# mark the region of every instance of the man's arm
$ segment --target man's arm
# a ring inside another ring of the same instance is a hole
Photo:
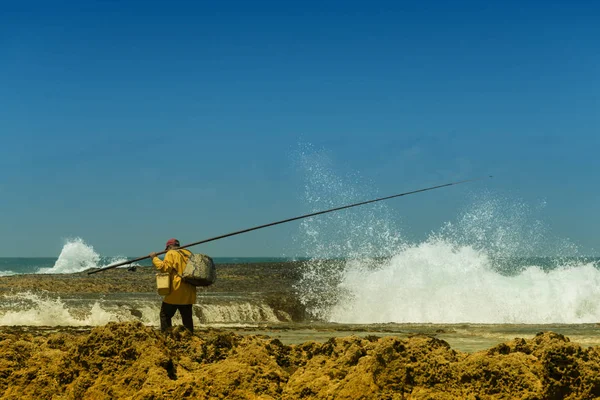
[[[152,262],[154,266],[158,269],[163,272],[168,272],[172,269],[174,265],[173,260],[173,256],[171,251],[170,251],[165,254],[164,260],[159,260],[161,259],[157,257],[156,253],[151,253],[150,256],[152,258]]]

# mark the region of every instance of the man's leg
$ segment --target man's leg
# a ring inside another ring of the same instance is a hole
[[[177,306],[169,304],[163,302],[161,306],[160,315],[160,319],[161,331],[165,331],[172,326],[171,320],[177,310]]]
[[[187,305],[180,305],[178,306],[182,319],[183,324],[189,331],[193,333],[193,305],[189,304]]]

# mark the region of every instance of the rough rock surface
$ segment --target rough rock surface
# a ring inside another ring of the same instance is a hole
[[[155,273],[158,271],[153,267],[136,267],[135,273],[123,268],[112,269],[90,275],[86,272],[63,274],[26,274],[0,277],[0,293],[13,290],[22,291],[39,291],[66,294],[103,293],[156,293]],[[217,279],[215,284],[201,290],[211,292],[270,292],[290,291],[293,284],[298,278],[300,274],[301,262],[274,262],[270,263],[234,264],[217,264]]]
[[[221,294],[232,293],[252,293],[254,297],[258,296],[277,313],[283,312],[294,321],[301,321],[307,318],[306,308],[298,299],[293,289],[293,285],[300,275],[302,262],[272,262],[268,263],[236,264],[217,264],[217,282],[212,286],[198,288],[198,294],[217,293]],[[152,267],[137,267],[135,273],[123,268],[117,268],[90,275],[86,272],[66,274],[26,274],[0,277],[0,296],[19,292],[46,293],[61,295],[103,295],[119,293],[137,293],[156,294],[156,269]]]
[[[332,339],[325,343],[308,342],[289,346],[265,336],[244,336],[221,330],[198,331],[193,335],[179,327],[165,335],[140,323],[109,323],[86,332],[69,331],[59,332],[29,331],[17,327],[0,329],[0,399],[179,399],[184,398],[213,399],[523,399],[592,399],[600,396],[600,350],[596,347],[584,349],[563,336],[549,332],[539,334],[531,340],[517,339],[482,352],[470,354],[454,351],[445,341],[420,334],[403,340],[395,337],[349,337]]]

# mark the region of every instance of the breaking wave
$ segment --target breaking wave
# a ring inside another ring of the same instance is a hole
[[[92,268],[99,268],[125,261],[125,257],[103,258],[97,253],[92,246],[88,244],[81,238],[69,239],[65,245],[64,245],[58,258],[53,267],[49,268],[40,268],[36,273],[45,274],[53,274],[76,273]]]
[[[296,239],[313,258],[306,263],[301,279],[296,288],[302,301],[314,316],[333,322],[352,323],[584,323],[600,321],[600,272],[597,259],[581,258],[577,245],[553,235],[542,220],[545,203],[534,205],[486,192],[470,196],[464,211],[422,240],[413,243],[404,239],[398,226],[400,220],[383,202],[349,212],[342,212],[305,220]],[[329,166],[326,158],[319,154],[309,153],[302,155],[300,164],[306,178],[305,199],[315,210],[366,199],[355,187],[362,183],[337,176]]]

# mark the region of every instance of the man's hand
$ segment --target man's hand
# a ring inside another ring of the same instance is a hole
[[[157,257],[157,253],[155,252],[153,252],[149,254],[150,258],[153,259],[153,258]]]

